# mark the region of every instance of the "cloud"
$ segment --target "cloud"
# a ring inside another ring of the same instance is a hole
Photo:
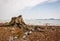
[[[49,3],[53,2],[57,2],[59,0],[48,0]]]
[[[38,4],[39,4],[43,3],[47,1],[50,2],[54,2],[58,0],[0,0],[0,5],[2,5],[6,7],[9,7],[13,9],[22,9],[26,7],[30,7],[35,6]]]
[[[0,17],[4,17],[8,16],[7,17],[11,16],[9,17],[17,15],[18,10],[19,10],[29,7],[33,7],[39,4],[41,4],[45,2],[54,2],[58,0],[0,0]],[[4,16],[2,16],[2,15],[3,15]]]

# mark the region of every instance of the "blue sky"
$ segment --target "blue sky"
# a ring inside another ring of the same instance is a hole
[[[48,18],[46,19],[51,18],[59,18],[60,20],[60,0],[0,0],[0,19],[6,19],[4,20],[9,19],[12,17],[16,16],[23,15],[23,18],[26,19],[43,19]]]
[[[46,19],[51,18],[53,18],[60,19],[60,1],[58,1],[56,2],[50,3],[46,2],[42,4],[39,4],[34,7],[30,9],[25,11],[24,13],[26,13],[27,17],[25,18],[30,17],[32,19],[41,19],[48,18]],[[29,15],[29,16],[28,17],[28,15]]]

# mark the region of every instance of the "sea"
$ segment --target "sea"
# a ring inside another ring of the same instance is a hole
[[[60,26],[60,19],[53,19],[55,20],[51,19],[53,20],[45,19],[34,19],[30,20],[25,20],[25,23],[31,25],[51,25]]]

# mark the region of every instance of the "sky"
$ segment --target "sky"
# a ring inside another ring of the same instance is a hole
[[[53,18],[60,19],[60,0],[0,0],[0,19],[6,19],[4,20],[11,19],[11,17],[13,17],[17,16],[22,15],[24,19],[43,19],[48,18],[46,19],[51,18]]]

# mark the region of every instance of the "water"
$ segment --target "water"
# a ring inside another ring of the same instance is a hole
[[[42,19],[38,20],[25,20],[26,25],[27,24],[38,25],[46,25],[44,24],[52,25],[56,25],[60,26],[60,20],[47,20]]]

